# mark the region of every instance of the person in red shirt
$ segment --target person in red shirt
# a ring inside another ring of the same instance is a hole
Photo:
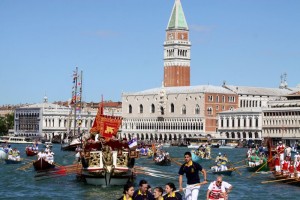
[[[280,163],[284,161],[284,159],[285,145],[281,142],[283,141],[279,141],[279,144],[276,149],[277,153],[280,157],[279,156],[280,160]]]
[[[300,156],[299,158],[298,156],[297,161],[295,161],[295,165],[294,165],[296,169],[297,177],[298,179],[300,176]]]
[[[278,154],[276,154],[275,157],[274,161],[275,169],[276,174],[277,173],[281,173],[280,160]]]
[[[291,161],[288,169],[289,171],[289,176],[290,178],[294,178],[295,171],[294,162],[295,161]]]
[[[284,161],[280,164],[282,164],[282,173],[283,175],[287,175],[288,173],[288,169],[290,162],[288,161],[288,157],[286,157]]]

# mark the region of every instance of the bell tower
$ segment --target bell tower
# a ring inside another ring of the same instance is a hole
[[[175,1],[166,31],[166,36],[164,44],[164,87],[186,86],[190,86],[190,53],[191,43],[189,40],[189,31],[180,0],[175,0]]]

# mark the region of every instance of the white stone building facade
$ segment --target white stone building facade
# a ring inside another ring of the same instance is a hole
[[[30,105],[18,108],[17,107],[15,111],[14,130],[14,134],[20,136],[26,136],[39,138],[43,138],[52,139],[55,135],[59,135],[64,138],[70,131],[74,126],[74,117],[71,113],[69,107],[63,106],[56,104],[49,103],[46,101],[43,103]],[[80,127],[81,131],[86,132],[90,129],[93,124],[97,111],[97,109],[86,108],[82,110],[81,114],[81,118],[82,122]]]
[[[164,87],[152,89],[134,93],[123,93],[122,98],[122,109],[123,113],[122,132],[122,137],[131,138],[135,137],[141,140],[157,140],[159,141],[174,140],[180,141],[188,137],[201,136],[205,136],[208,134],[214,134],[215,132],[210,133],[206,131],[206,115],[207,111],[205,103],[206,102],[207,94],[216,93],[221,95],[224,94],[233,94],[232,92],[221,87],[206,85],[202,85],[198,86],[176,87]]]

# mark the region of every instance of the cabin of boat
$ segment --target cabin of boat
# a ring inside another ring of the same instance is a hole
[[[32,144],[37,142],[35,141],[33,141],[30,137],[26,137],[12,136],[0,136],[0,143],[4,143],[17,144]]]

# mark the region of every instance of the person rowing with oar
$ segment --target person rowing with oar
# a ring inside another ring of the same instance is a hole
[[[208,200],[223,200],[227,199],[226,189],[224,183],[223,185],[222,181],[223,183],[222,178],[221,176],[218,176],[216,180],[216,181],[211,182],[209,186],[207,191],[206,198]]]
[[[185,162],[180,168],[178,173],[179,175],[179,189],[182,193],[183,189],[182,185],[183,179],[183,175],[186,174],[187,182],[187,187],[184,189],[186,190],[185,195],[185,199],[188,200],[197,200],[198,198],[198,194],[200,189],[200,185],[208,183],[207,182],[207,177],[206,170],[202,168],[202,166],[201,165],[197,163],[192,161],[190,152],[185,152],[184,156]],[[204,181],[200,183],[200,179],[199,172],[203,173]]]

